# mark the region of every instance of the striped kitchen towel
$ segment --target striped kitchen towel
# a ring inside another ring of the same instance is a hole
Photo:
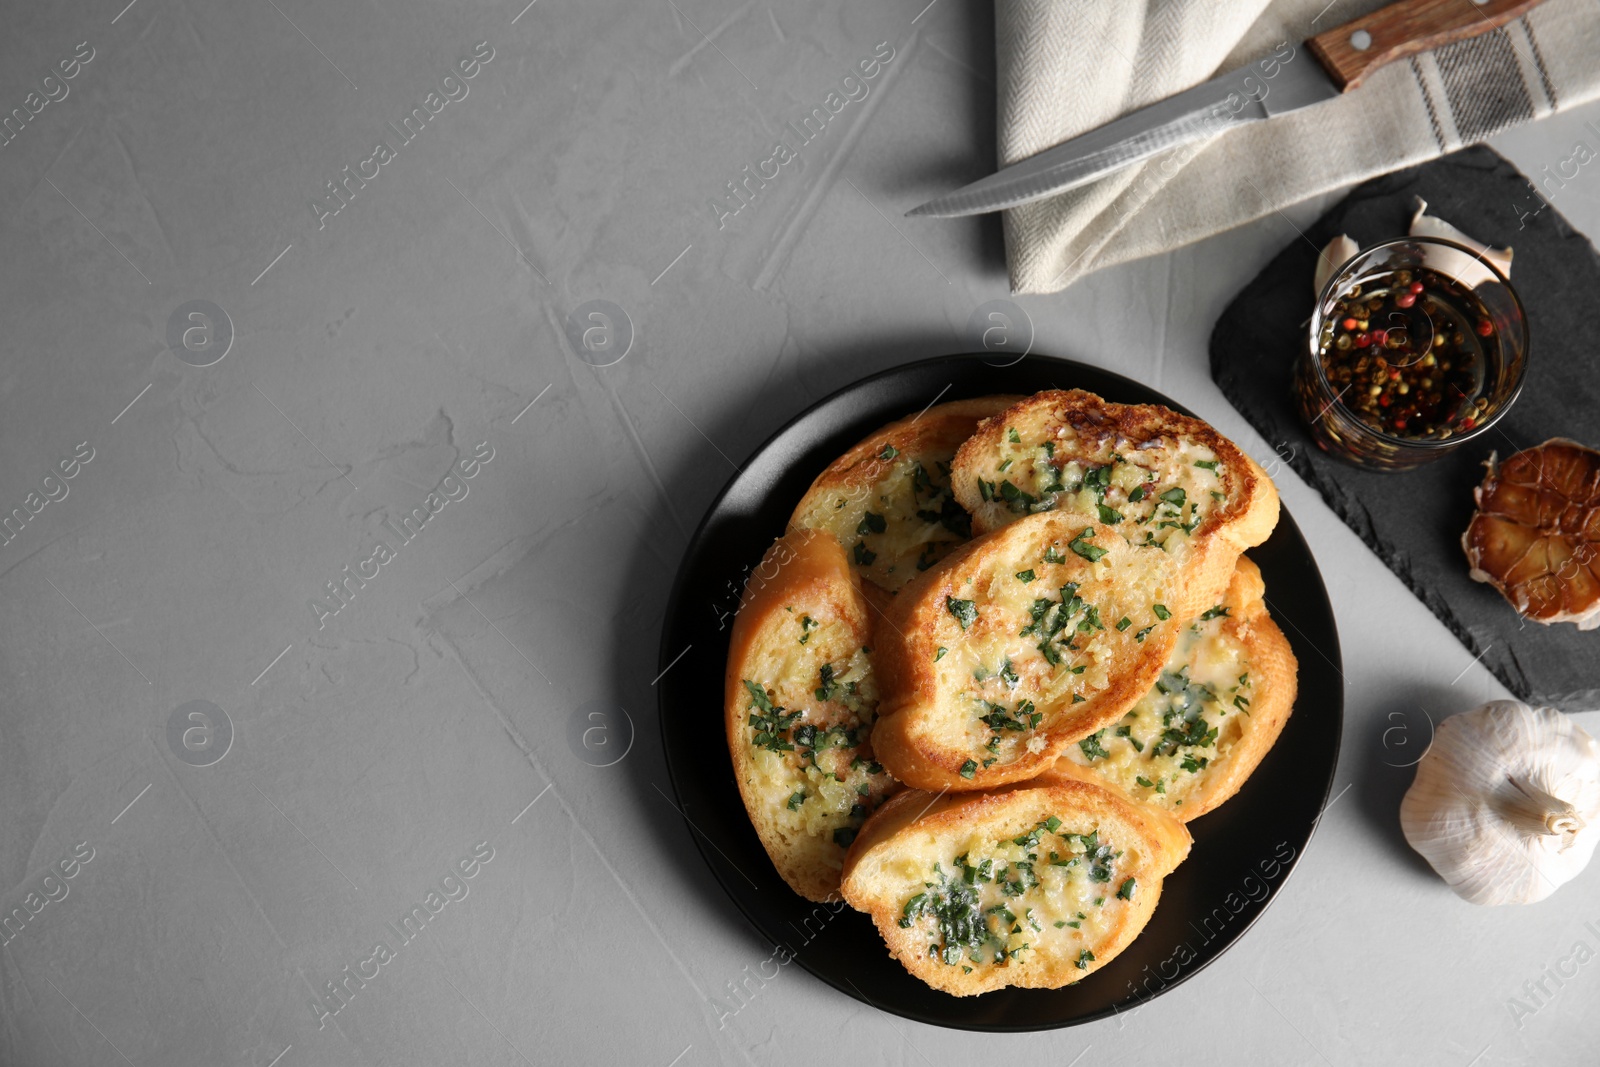
[[[1340,98],[1231,131],[1208,143],[1184,146],[1083,187],[1003,212],[1011,286],[1016,293],[1050,293],[1099,268],[1180,247],[1322,193],[1443,154],[1517,124],[1600,97],[1600,4],[1593,0],[1547,0],[1522,19],[1475,38],[1385,67]],[[1000,162],[1015,163],[1129,111],[1303,40],[1384,5],[1360,0],[1113,0],[1091,4],[1038,0],[996,0]]]

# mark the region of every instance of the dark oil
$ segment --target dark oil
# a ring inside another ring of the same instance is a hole
[[[1488,405],[1486,386],[1493,378],[1488,362],[1497,349],[1492,318],[1482,302],[1460,282],[1427,268],[1414,268],[1371,273],[1352,284],[1323,319],[1318,351],[1322,370],[1338,400],[1366,425],[1390,436],[1417,439],[1444,439],[1473,428],[1483,418]]]

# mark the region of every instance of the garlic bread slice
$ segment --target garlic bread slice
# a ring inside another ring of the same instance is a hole
[[[1121,719],[1067,747],[1065,758],[1126,791],[1134,799],[1163,808],[1185,823],[1212,810],[1236,793],[1278,738],[1292,710],[1297,690],[1297,662],[1286,638],[1267,612],[1259,569],[1246,557],[1240,557],[1225,597],[1184,627],[1158,682]]]
[[[885,796],[899,788],[873,757],[869,737],[879,699],[871,659],[869,610],[839,542],[825,531],[792,531],[772,545],[747,584],[732,629],[725,690],[725,730],[739,791],[756,832],[782,878],[801,895],[818,902],[836,896],[843,858],[860,825]]]
[[[882,700],[872,742],[879,759],[898,780],[921,789],[976,790],[1032,777],[1050,766],[1072,742],[1119,719],[1159,679],[1185,619],[1198,612],[1187,572],[1166,552],[1134,547],[1105,527],[1064,511],[1028,516],[961,547],[898,594],[876,627],[875,660]]]
[[[941,796],[911,789],[892,798],[867,822],[847,857],[841,891],[848,904],[871,915],[892,954],[909,972],[932,987],[960,997],[1005,987],[1056,988],[1078,981],[1110,961],[1142,931],[1158,903],[1165,877],[1187,856],[1192,839],[1181,822],[1065,766],[1028,781],[985,792]]]
[[[1039,392],[988,420],[960,447],[950,477],[957,501],[972,514],[975,535],[995,530],[1029,513],[1064,510],[1111,527],[1135,545],[1157,547],[1180,558],[1197,557],[1200,562],[1191,579],[1209,591],[1204,599],[1216,599],[1226,587],[1238,554],[1268,538],[1280,513],[1278,495],[1266,473],[1234,444],[1204,422],[1158,405],[1122,405],[1082,390]]]
[[[839,457],[816,479],[790,518],[790,528],[828,529],[845,546],[858,576],[891,594],[971,536],[969,514],[952,499],[949,467],[958,449],[983,420],[1015,404],[1021,397],[1007,395],[960,400],[939,405],[881,428]]]

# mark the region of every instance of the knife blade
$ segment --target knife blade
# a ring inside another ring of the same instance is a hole
[[[1495,29],[1543,1],[1534,0],[1402,0],[1295,46],[1285,43],[1267,57],[1135,111],[907,212],[907,216],[958,217],[1007,209],[1077,187],[1173,148],[1213,138],[1227,131],[1334,98],[1358,86],[1368,74],[1389,62]]]

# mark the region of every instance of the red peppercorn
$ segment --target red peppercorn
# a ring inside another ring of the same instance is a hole
[[[1470,430],[1476,425],[1476,421],[1473,417],[1469,416],[1463,420],[1462,419],[1461,428],[1464,431]]]
[[[1347,331],[1355,331],[1358,325],[1358,319],[1347,317],[1341,323],[1342,328]]]
[[[1372,342],[1372,337],[1370,333],[1362,332],[1357,335],[1355,342],[1357,347],[1369,347]]]
[[[1394,429],[1398,431],[1404,431],[1408,421],[1404,418],[1396,418],[1393,423]]]
[[[1389,377],[1391,381],[1398,381],[1401,376],[1400,369],[1396,368],[1390,370]]]
[[[1379,399],[1379,404],[1383,407],[1388,408],[1391,404],[1391,398],[1387,395],[1382,395]]]
[[[1398,307],[1405,308],[1411,308],[1415,303],[1417,298],[1415,294],[1408,292],[1397,297],[1395,302]]]
[[[1476,331],[1478,335],[1486,337],[1492,334],[1494,329],[1493,325],[1488,319],[1480,320],[1476,327]]]
[[[1414,294],[1419,294],[1423,291],[1425,287],[1423,283],[1419,281],[1414,281],[1407,286],[1407,292]]]

